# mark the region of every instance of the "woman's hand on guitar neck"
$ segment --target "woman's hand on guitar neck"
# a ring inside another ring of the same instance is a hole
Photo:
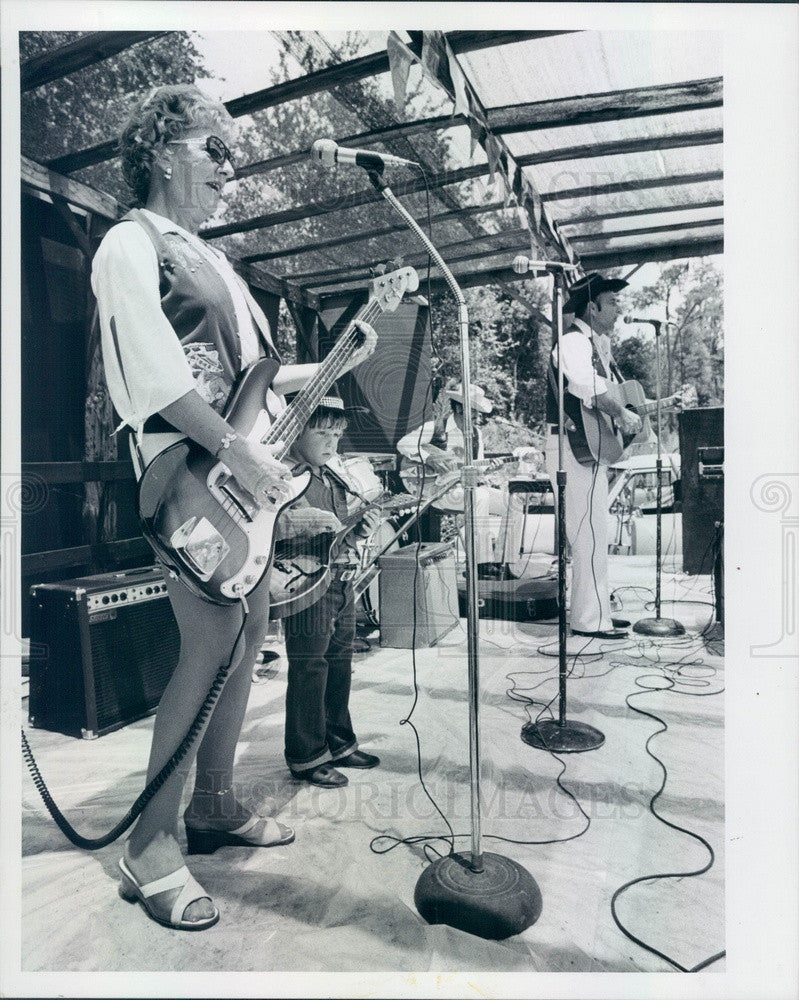
[[[376,349],[378,340],[377,333],[371,325],[361,320],[356,320],[354,324],[364,337],[364,342],[353,354],[342,370],[342,374],[354,368],[359,365],[374,353]]]

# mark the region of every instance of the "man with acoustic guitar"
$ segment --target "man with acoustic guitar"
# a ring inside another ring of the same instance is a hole
[[[591,452],[587,439],[600,423],[608,423],[608,417],[623,435],[636,434],[641,428],[641,418],[622,404],[615,388],[620,378],[614,378],[615,367],[610,350],[610,335],[620,314],[618,294],[628,283],[620,279],[607,279],[594,271],[570,287],[564,311],[573,315],[573,322],[561,339],[562,359],[557,357],[557,346],[552,350],[547,387],[546,413],[549,424],[545,451],[548,472],[557,497],[558,443],[558,365],[562,363],[564,379],[564,416],[566,427],[563,464],[566,475],[565,515],[567,536],[572,555],[572,577],[570,619],[572,634],[601,639],[623,639],[630,622],[611,617],[608,577],[608,487],[607,468],[610,461],[600,448]]]

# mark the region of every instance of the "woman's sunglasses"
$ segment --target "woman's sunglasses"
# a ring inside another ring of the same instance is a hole
[[[170,143],[179,144],[193,145],[197,148],[203,148],[215,163],[222,166],[226,160],[230,163],[231,168],[235,171],[232,155],[230,151],[222,139],[214,135],[209,135],[203,144],[203,139],[173,139]]]

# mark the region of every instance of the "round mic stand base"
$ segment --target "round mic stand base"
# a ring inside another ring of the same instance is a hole
[[[675,637],[685,634],[685,627],[679,622],[673,619],[656,617],[654,618],[643,619],[634,624],[633,631],[638,634],[655,637]]]
[[[564,753],[581,752],[596,749],[604,743],[605,738],[603,733],[590,725],[572,720],[561,723],[553,718],[525,724],[521,731],[522,741],[534,748]]]
[[[491,853],[481,854],[482,870],[474,871],[470,852],[440,858],[423,872],[416,885],[414,899],[418,912],[429,924],[444,924],[485,939],[501,940],[519,934],[537,921],[542,909],[542,897],[537,883],[527,870],[509,858]]]

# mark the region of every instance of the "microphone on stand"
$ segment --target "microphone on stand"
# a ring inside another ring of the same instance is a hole
[[[623,320],[625,324],[639,323],[640,324],[647,323],[653,325],[658,332],[662,324],[660,320],[645,318],[640,318],[628,316],[625,316]]]
[[[554,271],[563,272],[567,270],[575,271],[579,269],[579,265],[557,261],[533,260],[521,254],[515,257],[512,266],[515,273],[522,274],[533,272],[534,276],[546,276]]]
[[[390,154],[373,151],[339,146],[333,139],[321,138],[314,141],[311,148],[311,158],[319,161],[326,166],[332,166],[336,164],[356,165],[370,171],[382,172],[385,166],[419,166],[418,162],[409,160]]]

